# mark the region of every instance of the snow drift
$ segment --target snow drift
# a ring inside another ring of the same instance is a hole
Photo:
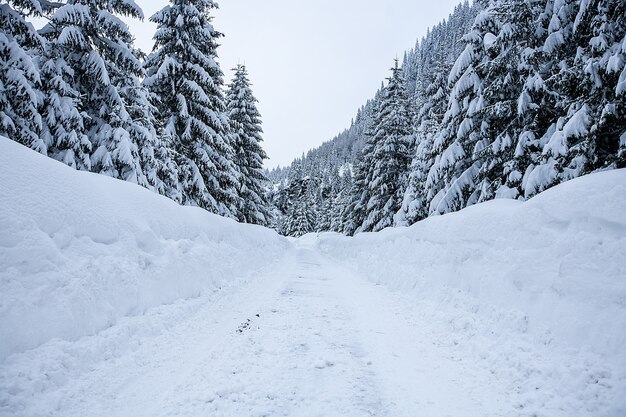
[[[53,338],[73,340],[111,326],[122,317],[142,314],[148,308],[195,296],[249,277],[255,272],[274,263],[291,245],[274,232],[261,227],[240,224],[209,213],[199,208],[184,207],[138,186],[99,175],[74,170],[5,138],[0,139],[0,285],[0,360],[12,353],[35,347]]]
[[[626,170],[616,170],[582,177],[550,189],[528,201],[496,200],[474,206],[455,213],[429,218],[408,228],[387,229],[378,233],[366,233],[349,238],[333,234],[309,235],[301,240],[318,247],[329,256],[357,268],[361,276],[403,294],[419,307],[414,320],[423,330],[423,337],[436,347],[446,346],[452,349],[451,357],[487,371],[494,376],[493,400],[497,402],[502,389],[509,411],[495,412],[498,407],[485,403],[483,415],[532,416],[593,416],[620,417],[626,414],[626,263]],[[397,313],[400,318],[405,314],[400,308]],[[445,384],[437,390],[447,390]]]
[[[349,238],[333,234],[323,234],[318,238],[321,249],[332,256],[358,266],[360,272],[371,280],[396,290],[416,292],[423,300],[438,300],[442,309],[452,301],[451,294],[463,294],[476,312],[492,308],[517,311],[522,331],[536,335],[541,343],[561,342],[577,349],[590,349],[617,360],[622,370],[626,371],[626,260],[626,170],[622,169],[585,176],[555,187],[526,202],[510,200],[495,200],[465,209],[459,212],[426,219],[408,228],[387,229],[379,233],[365,233]]]

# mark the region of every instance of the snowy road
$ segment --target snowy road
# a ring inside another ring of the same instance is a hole
[[[1,374],[1,415],[36,417],[40,415],[79,416],[277,416],[443,416],[447,415],[482,416],[487,409],[492,416],[499,413],[497,385],[488,371],[469,365],[453,355],[447,346],[438,346],[429,323],[419,323],[420,314],[414,302],[358,277],[354,273],[301,243],[273,270],[241,287],[151,310],[142,316],[127,319],[104,331],[73,343],[54,340],[36,349],[12,357]]]

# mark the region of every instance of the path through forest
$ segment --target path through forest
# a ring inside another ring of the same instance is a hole
[[[143,316],[126,319],[107,330],[74,342],[50,343],[21,355],[25,367],[17,374],[4,376],[14,379],[25,395],[15,392],[3,399],[3,410],[15,415],[32,416],[47,415],[107,417],[128,416],[395,416],[470,416],[497,415],[504,404],[502,386],[490,372],[455,355],[459,348],[441,342],[438,336],[449,330],[420,320],[420,306],[409,296],[391,292],[358,276],[349,268],[330,260],[306,242],[295,242],[295,247],[277,267],[239,287],[150,310]],[[52,383],[36,386],[42,374]],[[12,368],[19,371],[20,363],[14,363]]]

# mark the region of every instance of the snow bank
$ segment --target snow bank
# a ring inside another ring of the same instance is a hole
[[[330,256],[353,263],[371,280],[396,290],[416,292],[426,300],[437,300],[443,309],[447,303],[454,302],[449,294],[460,294],[471,300],[473,312],[493,309],[515,311],[519,322],[502,324],[503,328],[513,326],[537,337],[539,342],[548,344],[559,342],[574,349],[588,349],[614,359],[626,369],[626,251],[626,170],[615,170],[578,178],[553,188],[524,203],[510,200],[495,200],[465,209],[459,212],[427,219],[408,228],[388,229],[377,234],[368,233],[349,238],[329,233],[318,236],[320,248]]]
[[[208,213],[200,208],[184,207],[135,185],[99,175],[76,171],[5,138],[0,138],[0,289],[0,360],[12,353],[35,347],[53,338],[73,340],[109,327],[122,317],[142,314],[148,308],[195,296],[247,278],[281,258],[290,244],[271,230],[260,227],[240,224]]]

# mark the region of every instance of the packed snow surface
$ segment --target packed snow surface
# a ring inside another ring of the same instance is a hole
[[[554,188],[525,203],[500,199],[402,228],[348,238],[328,233],[287,240],[264,228],[236,224],[196,208],[182,207],[134,185],[91,174],[74,171],[5,139],[0,142],[0,416],[147,416],[459,416],[573,416],[616,417],[626,415],[626,173],[620,170],[585,176]]]

